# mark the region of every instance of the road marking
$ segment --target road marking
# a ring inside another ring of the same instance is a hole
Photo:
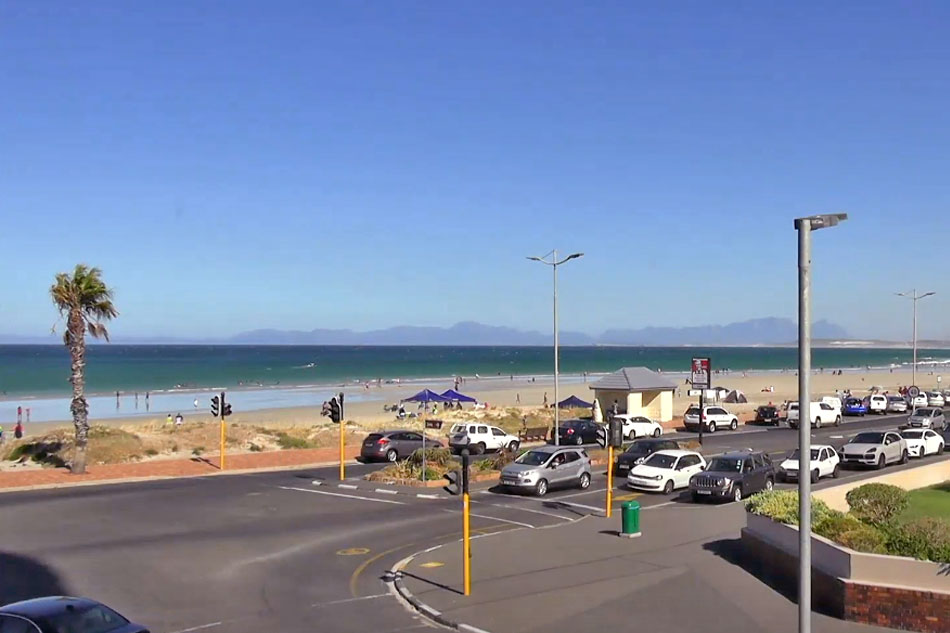
[[[393,495],[398,494],[398,491],[394,490],[382,489],[378,488],[374,490],[377,493],[387,494],[391,494]]]
[[[462,623],[457,625],[458,631],[465,633],[490,633],[484,630],[467,624]]]
[[[589,490],[582,492],[574,493],[565,495],[561,495],[557,497],[552,497],[551,500],[555,500],[580,496],[597,493],[605,493],[606,488],[603,489]]]
[[[325,483],[321,480],[313,480],[311,483],[312,485],[319,486],[323,485]]]
[[[439,567],[444,566],[444,563],[437,561],[431,561],[429,562],[423,563],[419,565],[420,567],[427,568],[435,568]]]
[[[487,504],[493,507],[505,508],[542,515],[545,515],[571,522],[573,519],[556,514],[548,512],[516,506],[503,504]]]
[[[220,621],[211,623],[193,627],[179,630],[172,633],[187,633],[200,630],[211,628],[222,625],[224,623]]]
[[[645,510],[657,508],[672,505],[678,503],[677,501],[668,501],[666,502],[649,506],[641,506],[641,510]]]
[[[349,548],[338,550],[335,554],[343,556],[358,555],[365,555],[371,551],[367,548],[359,547]]]
[[[512,524],[533,529],[536,527],[530,524],[502,518],[469,512],[470,516],[473,516]],[[454,513],[458,513],[461,511],[448,509],[444,509],[445,512]]]
[[[574,507],[578,507],[594,511],[599,513],[603,513],[605,509],[604,508],[570,502],[562,502],[558,500],[554,499],[553,502]]]
[[[629,493],[622,495],[613,497],[613,502],[619,502],[632,500],[642,496],[641,493]]]
[[[346,498],[382,503],[401,505],[405,505],[405,502],[383,499],[378,499],[356,495],[352,495],[340,493],[336,493],[327,491],[322,491],[291,487],[278,486],[279,489],[298,491]]]
[[[358,489],[358,485],[346,484],[338,484],[337,488],[348,489]]]
[[[438,495],[431,494],[417,493],[416,496],[417,498],[432,499],[439,499],[442,498]]]
[[[383,594],[377,594],[337,600],[323,603],[317,603],[310,605],[311,608],[315,608],[334,605],[374,599],[384,597],[389,597],[390,593],[385,593]]]
[[[832,439],[843,439],[844,437],[844,435],[830,435],[829,438]]]

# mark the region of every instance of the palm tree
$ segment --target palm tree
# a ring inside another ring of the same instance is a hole
[[[95,338],[103,337],[108,341],[108,333],[102,322],[116,317],[118,312],[112,302],[113,294],[101,279],[101,271],[97,268],[90,268],[80,263],[72,273],[58,273],[50,290],[51,298],[66,321],[66,328],[63,339],[71,358],[71,379],[74,394],[70,406],[75,428],[75,454],[71,466],[71,473],[80,474],[85,473],[88,433],[88,405],[84,393],[85,373],[86,331]]]

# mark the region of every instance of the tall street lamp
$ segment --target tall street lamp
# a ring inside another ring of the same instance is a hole
[[[847,214],[828,214],[795,219],[793,224],[798,233],[799,301],[799,467],[799,594],[798,598],[799,616],[799,633],[811,633],[811,509],[810,505],[811,483],[810,446],[811,416],[810,401],[811,343],[810,284],[811,262],[811,231],[831,227],[847,219]]]
[[[900,293],[894,293],[898,296],[905,297],[913,300],[913,371],[912,385],[917,386],[916,376],[917,366],[917,301],[923,298],[936,294],[935,292],[927,292],[919,296],[915,288],[911,293],[904,292]]]
[[[559,377],[559,356],[557,292],[557,268],[568,261],[582,257],[584,253],[574,253],[558,261],[557,250],[555,249],[542,257],[532,256],[526,258],[552,267],[553,271],[553,319],[554,341],[554,427],[553,432],[555,445],[559,445],[559,409],[558,405],[559,399],[558,387]]]

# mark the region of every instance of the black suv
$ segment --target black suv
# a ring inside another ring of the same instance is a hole
[[[756,412],[755,423],[758,424],[768,424],[778,426],[780,422],[780,413],[777,407],[770,405],[764,405],[757,408]]]
[[[776,477],[774,466],[767,454],[760,452],[739,451],[728,453],[712,458],[703,472],[695,474],[690,478],[689,487],[693,502],[697,502],[706,498],[741,501],[743,497],[765,490],[769,490],[773,488]]]
[[[640,463],[653,453],[660,450],[676,450],[680,448],[678,442],[668,439],[654,439],[650,438],[637,440],[630,444],[625,451],[618,456],[616,464],[616,469],[619,473],[624,474],[628,472],[632,467]]]

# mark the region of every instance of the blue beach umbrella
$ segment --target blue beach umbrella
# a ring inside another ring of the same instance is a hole
[[[568,398],[559,402],[557,406],[562,409],[567,408],[591,408],[593,404],[584,401],[577,397],[573,395]]]
[[[449,402],[450,400],[435,392],[428,389],[425,389],[410,397],[403,399],[402,402],[418,402],[427,404],[431,402]]]
[[[474,398],[466,395],[456,391],[453,389],[449,389],[441,394],[442,397],[450,401],[457,402],[462,402],[475,403],[478,401]]]

